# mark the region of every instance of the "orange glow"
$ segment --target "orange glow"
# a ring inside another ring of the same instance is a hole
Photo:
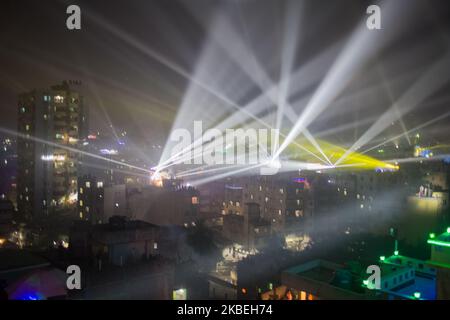
[[[291,292],[292,291],[288,291],[286,295],[288,301],[289,300],[293,300],[293,296]]]
[[[302,291],[300,293],[300,300],[307,300],[307,297],[306,299],[307,295],[306,292]]]

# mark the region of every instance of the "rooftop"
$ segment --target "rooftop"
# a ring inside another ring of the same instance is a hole
[[[335,275],[336,271],[335,269],[320,266],[298,273],[299,275],[316,280],[317,281],[329,283],[332,281]]]
[[[450,227],[448,227],[446,231],[438,236],[437,236],[433,233],[430,234],[427,243],[429,244],[447,247],[450,247]]]
[[[362,279],[360,275],[353,272],[344,266],[323,260],[313,260],[306,263],[296,266],[285,271],[285,272],[315,281],[327,284],[346,291],[358,294],[364,294],[364,289],[362,286]]]
[[[393,290],[393,292],[397,294],[406,297],[404,298],[412,299],[416,293],[420,293],[420,299],[429,300],[436,300],[436,283],[434,279],[426,278],[428,277],[423,277],[416,275],[414,283],[410,284],[410,285]]]
[[[411,299],[436,300],[436,272],[434,268],[430,267],[426,261],[395,254],[387,258],[381,257],[382,267],[382,276],[386,276],[385,270],[389,270],[389,268],[396,268],[400,271],[410,269],[414,269],[415,271],[414,276],[411,281],[389,290],[382,290],[386,292],[405,299]]]
[[[0,249],[0,273],[3,271],[7,271],[15,269],[41,266],[45,265],[49,265],[48,261],[45,259],[32,253],[25,250],[7,249]]]
[[[150,223],[138,220],[128,220],[117,223],[113,223],[109,222],[108,224],[99,224],[94,226],[94,230],[96,231],[105,232],[115,232],[135,230],[140,230],[152,228],[156,228],[159,227],[155,225]]]

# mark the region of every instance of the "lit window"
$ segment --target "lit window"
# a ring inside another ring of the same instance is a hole
[[[192,197],[191,201],[192,205],[193,203],[194,205],[199,203],[198,197]]]
[[[236,204],[237,207],[240,207],[240,202],[237,201]]]
[[[83,192],[83,188],[80,188],[79,191],[80,194],[83,194],[84,190]]]
[[[85,184],[86,188],[90,188],[90,182],[88,181],[87,180]]]
[[[155,242],[153,246],[153,247],[155,250],[158,249],[158,244]]]
[[[283,188],[280,188],[280,193],[283,194],[284,192]]]
[[[61,96],[58,95],[54,97],[55,104],[56,103],[62,103],[64,102],[64,98],[65,97]]]
[[[115,207],[118,208],[119,208],[119,203],[115,203]]]
[[[99,181],[98,183],[97,181],[97,188],[103,188],[103,182]]]
[[[79,212],[79,215],[80,219],[83,219],[83,212]]]
[[[305,291],[301,291],[300,294],[300,300],[306,300],[307,299],[307,295]]]
[[[83,204],[83,200],[80,200],[79,203],[79,204],[82,208]]]

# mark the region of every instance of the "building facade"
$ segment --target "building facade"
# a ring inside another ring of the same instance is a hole
[[[74,149],[87,133],[87,117],[82,96],[74,83],[63,83],[44,90],[35,90],[19,95],[18,112],[18,148],[17,202],[19,213],[31,218],[48,215],[52,213],[64,211],[74,213],[76,208],[77,192],[77,169],[80,156]]]

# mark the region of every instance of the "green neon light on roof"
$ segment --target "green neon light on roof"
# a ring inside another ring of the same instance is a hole
[[[429,238],[434,239],[435,237],[435,233],[430,233]]]
[[[441,246],[450,247],[450,242],[441,241],[437,240],[432,240],[430,239],[426,242],[429,244],[431,244]]]
[[[394,255],[398,256],[399,255],[399,251],[397,249],[395,252],[394,250]]]
[[[420,292],[416,292],[415,291],[414,296],[416,299],[420,299],[421,295],[421,293]]]
[[[385,256],[380,256],[380,260],[383,261],[385,260]]]
[[[448,227],[446,231],[448,232],[446,233],[450,233],[450,227]]]

